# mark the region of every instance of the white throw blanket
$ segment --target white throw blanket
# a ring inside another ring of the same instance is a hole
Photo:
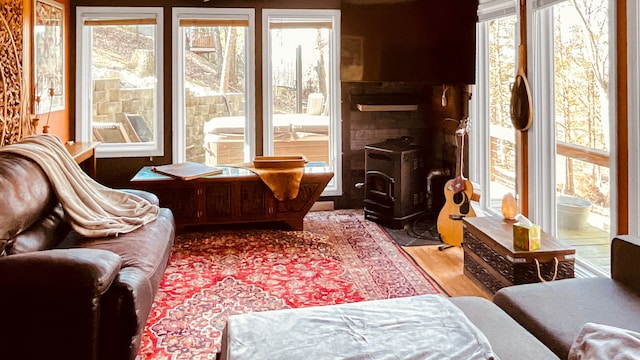
[[[586,323],[583,327],[573,343],[568,356],[568,360],[633,360],[640,358],[640,333],[607,325],[592,323]]]
[[[86,237],[97,237],[116,236],[120,234],[130,232],[156,219],[158,215],[159,207],[138,196],[103,186],[84,173],[80,167],[66,149],[60,139],[52,135],[44,134],[24,138],[20,142],[0,148],[1,152],[9,152],[21,155],[34,161],[40,166],[48,177],[56,195],[63,207],[66,216],[75,231]]]

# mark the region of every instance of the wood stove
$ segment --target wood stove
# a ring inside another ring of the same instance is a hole
[[[403,137],[365,146],[365,192],[364,209],[365,219],[371,220],[392,228],[399,229],[424,212],[426,204],[426,172],[423,151],[421,147],[411,143],[411,138]]]

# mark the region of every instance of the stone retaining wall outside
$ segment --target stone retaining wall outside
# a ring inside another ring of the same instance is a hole
[[[94,79],[93,94],[93,122],[105,122],[122,123],[125,113],[139,114],[144,117],[149,128],[153,129],[153,124],[155,120],[154,95],[154,88],[122,88],[121,78]],[[203,128],[205,122],[215,117],[234,116],[244,115],[244,95],[239,93],[204,95],[199,95],[187,89],[186,106],[187,123],[186,134],[186,141],[187,161],[191,161],[204,163],[205,159],[204,138]]]

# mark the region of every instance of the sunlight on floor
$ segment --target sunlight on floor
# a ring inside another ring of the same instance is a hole
[[[471,277],[464,274],[463,265],[463,249],[459,247],[452,247],[442,251],[438,250],[438,245],[432,245],[430,246],[408,246],[403,248],[416,262],[419,266],[429,274],[450,296],[479,296],[491,299],[492,295],[483,287],[474,282]]]

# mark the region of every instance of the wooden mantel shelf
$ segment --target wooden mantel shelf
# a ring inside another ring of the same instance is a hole
[[[368,112],[388,112],[393,111],[397,112],[404,111],[417,111],[419,106],[424,100],[422,95],[418,93],[382,93],[380,94],[352,94],[350,97],[351,107],[353,111]]]
[[[378,105],[362,104],[357,104],[357,109],[362,112],[372,112],[395,111],[418,111],[418,105],[410,105],[412,104],[404,105],[386,105],[382,104]]]

